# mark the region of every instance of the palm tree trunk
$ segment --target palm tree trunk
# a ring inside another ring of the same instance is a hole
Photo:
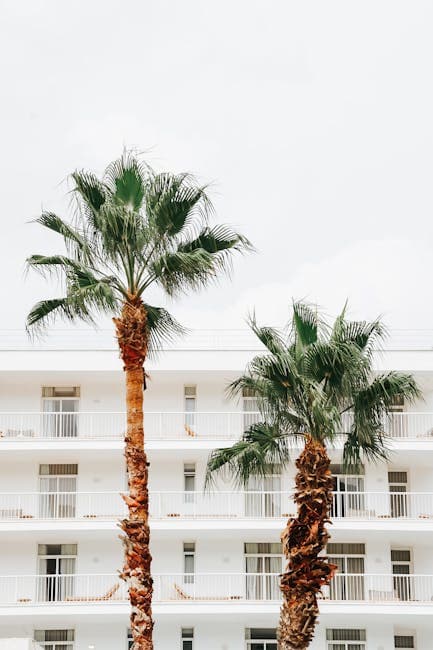
[[[150,537],[149,522],[148,477],[148,464],[144,446],[143,405],[143,393],[145,386],[144,361],[146,357],[148,336],[146,312],[142,303],[125,303],[120,319],[114,319],[121,356],[123,360],[126,379],[126,395],[127,429],[125,439],[125,456],[128,475],[129,495],[123,496],[129,512],[128,517],[120,521],[120,526],[125,534],[122,538],[125,551],[124,565],[121,577],[127,582],[131,607],[130,623],[133,637],[133,650],[153,650],[152,635],[153,631],[152,604],[153,583],[151,576],[151,556],[149,546]]]
[[[324,550],[329,537],[326,526],[330,521],[329,517],[333,496],[333,483],[330,467],[330,460],[324,446],[308,436],[303,450],[296,462],[296,488],[294,499],[297,506],[297,517],[290,519],[282,536],[282,540],[285,554],[288,560],[286,570],[281,579],[281,590],[283,594],[283,604],[281,608],[278,635],[280,650],[306,650],[312,641],[319,613],[317,600],[323,586],[329,584],[335,571],[336,567],[328,562],[327,558],[319,554]]]

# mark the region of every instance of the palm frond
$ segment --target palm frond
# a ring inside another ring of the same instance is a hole
[[[85,215],[90,220],[90,224],[94,229],[99,229],[99,224],[96,218],[98,214],[108,197],[108,192],[103,182],[98,179],[93,173],[82,170],[77,170],[70,175],[74,182],[74,186],[73,191],[76,197],[81,198],[81,207],[85,209]]]
[[[35,221],[41,225],[59,234],[63,237],[67,250],[84,254],[88,251],[88,245],[84,236],[84,235],[71,225],[67,223],[54,213],[45,211]]]
[[[406,401],[410,403],[421,397],[421,392],[415,380],[412,375],[393,371],[385,374],[381,374],[375,377],[364,389],[359,391],[355,396],[353,409],[355,414],[359,414],[364,418],[374,412],[382,415],[391,409],[395,402],[395,399],[402,396]]]
[[[286,349],[286,344],[282,333],[271,327],[262,327],[258,326],[255,315],[253,312],[248,319],[248,324],[255,335],[271,354],[283,354]]]
[[[210,275],[215,273],[214,263],[210,254],[200,249],[189,253],[181,252],[170,252],[163,255],[150,265],[150,279],[149,284],[154,281],[161,285],[169,296],[173,296],[181,292],[185,293],[189,289],[199,289],[206,285]]]
[[[389,450],[387,444],[387,439],[379,428],[370,423],[370,425],[361,429],[355,427],[347,435],[343,449],[343,470],[347,473],[358,473],[362,465],[364,459],[371,462],[380,461],[386,461],[389,457]]]
[[[361,350],[371,355],[375,347],[379,347],[387,335],[387,330],[381,321],[377,319],[372,322],[362,321],[346,321],[341,316],[336,319],[333,329],[332,339],[336,341],[347,342],[353,343]]]
[[[192,252],[201,249],[212,254],[223,253],[232,249],[244,252],[252,250],[252,246],[248,239],[225,225],[219,225],[212,228],[208,227],[203,228],[197,237],[179,244],[178,250],[182,252]]]
[[[242,439],[229,448],[216,449],[211,454],[208,462],[205,480],[205,486],[210,486],[219,472],[231,477],[237,486],[246,486],[252,476],[266,476],[275,472],[277,468],[286,466],[290,460],[289,448],[287,438],[279,432],[279,428],[262,422],[252,425],[244,434]]]
[[[206,187],[198,185],[193,176],[187,173],[175,175],[167,173],[151,174],[147,180],[145,201],[146,205],[146,210],[151,227],[155,229],[160,237],[173,237],[188,227],[193,227],[195,223],[206,223],[213,208],[206,192]]]
[[[27,331],[37,331],[53,322],[58,314],[67,320],[72,321],[76,316],[74,309],[69,303],[66,297],[56,298],[40,301],[33,306],[27,317],[26,324]]]
[[[111,163],[107,168],[104,176],[107,184],[110,188],[115,202],[128,210],[139,211],[142,205],[146,190],[146,178],[148,174],[149,168],[137,159],[138,158],[130,152],[126,151],[123,156]]]
[[[316,342],[318,338],[319,323],[317,311],[308,304],[300,302],[293,302],[292,331],[294,335],[296,343],[301,347],[304,347]]]
[[[54,272],[62,272],[66,273],[70,270],[75,271],[80,269],[84,270],[87,268],[77,260],[67,256],[61,255],[53,255],[47,256],[38,254],[34,254],[27,259],[26,263],[28,267],[31,267],[39,272],[43,275],[50,274]]]
[[[149,332],[149,355],[154,356],[161,350],[164,343],[170,343],[180,336],[184,335],[187,331],[168,311],[163,308],[153,306],[146,303],[144,305],[147,315],[147,321]]]

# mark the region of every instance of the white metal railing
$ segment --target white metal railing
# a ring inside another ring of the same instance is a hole
[[[124,412],[79,412],[75,413],[9,412],[0,412],[0,440],[21,440],[58,439],[123,439],[126,426],[126,418]],[[150,440],[209,439],[235,439],[240,437],[245,428],[260,418],[259,414],[254,412],[144,412],[145,438]]]
[[[176,519],[196,520],[201,519],[274,519],[287,518],[295,513],[296,509],[291,492],[271,491],[226,491],[205,493],[197,491],[151,491],[150,496],[150,515],[153,520]],[[43,519],[74,519],[81,520],[104,519],[115,519],[125,516],[127,510],[119,491],[109,492],[64,492],[0,493],[0,521]],[[330,515],[335,519],[384,520],[410,519],[433,520],[433,493],[348,492],[334,492]]]
[[[0,493],[0,521],[14,520],[51,519],[118,519],[127,513],[126,505],[120,495],[120,491],[115,492],[64,492]]]
[[[126,600],[128,594],[126,584],[115,575],[99,574],[87,575],[75,574],[67,575],[42,575],[4,576],[0,577],[0,604],[18,604],[65,603],[76,604],[80,602],[109,602]]]
[[[185,492],[155,491],[150,493],[150,516],[154,519],[192,519],[273,518],[286,517],[290,514],[288,510],[290,492],[215,492],[209,493],[197,492]],[[114,519],[124,516],[127,510],[120,492],[110,492],[64,492],[0,493],[0,521],[15,520],[50,519]],[[293,502],[290,512],[294,512]]]
[[[331,513],[332,518],[342,518],[376,520],[399,519],[414,519],[433,520],[433,493],[420,493],[367,492],[351,492],[334,492]]]
[[[278,491],[271,492],[249,491],[229,492],[222,491],[206,493],[198,492],[152,492],[150,496],[150,504],[151,516],[155,519],[179,518],[188,519],[246,519],[281,518],[295,511],[292,499],[291,493]],[[289,511],[289,502],[292,506]]]
[[[433,575],[397,575],[383,574],[379,575],[369,574],[342,574],[336,573],[329,587],[324,588],[323,598],[333,601],[393,602],[397,603],[406,602],[426,602],[433,605]]]
[[[47,604],[109,603],[127,600],[128,595],[127,586],[117,575],[97,574],[90,575],[70,574],[69,575],[7,576],[0,576],[0,604]],[[275,574],[229,574],[223,573],[183,574],[165,574],[154,575],[154,600],[159,602],[192,601],[230,601],[243,600],[266,601],[279,599],[279,576]]]
[[[115,574],[69,575],[44,575],[0,576],[0,605],[78,604],[82,603],[107,604],[121,601],[126,602],[128,598],[127,585]],[[281,597],[279,587],[279,575],[268,573],[199,573],[193,574],[154,574],[154,601],[162,603],[183,602],[235,602],[279,601]],[[433,606],[433,575],[349,574],[337,574],[329,587],[324,588],[323,600],[336,602],[405,603],[409,602],[428,603]]]
[[[5,440],[27,441],[45,439],[91,439],[123,439],[126,425],[125,412],[81,412],[73,413],[13,412],[0,412],[0,441]],[[239,438],[245,429],[255,422],[259,421],[261,416],[258,412],[237,412],[145,412],[144,416],[145,436],[147,440],[167,440],[198,439],[233,440]],[[397,439],[426,440],[433,439],[433,413],[393,413],[384,419],[383,430],[389,437]],[[348,432],[352,424],[352,413],[345,413],[342,419],[342,433]]]
[[[383,432],[388,436],[395,439],[403,439],[420,440],[433,439],[433,412],[394,412],[388,414],[383,420]],[[343,414],[342,421],[342,434],[349,431],[353,422],[353,418],[352,413],[348,412]]]

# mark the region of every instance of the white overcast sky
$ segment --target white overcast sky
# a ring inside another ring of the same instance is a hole
[[[26,313],[35,300],[55,294],[55,289],[35,277],[23,277],[24,261],[28,254],[61,248],[37,226],[27,224],[43,207],[67,214],[67,175],[79,166],[99,172],[127,146],[146,151],[147,160],[156,168],[192,172],[210,182],[219,221],[234,224],[251,239],[260,252],[236,262],[234,278],[199,295],[178,301],[170,307],[181,320],[192,327],[242,327],[246,313],[255,307],[261,321],[284,322],[291,297],[310,299],[334,314],[348,297],[355,317],[372,317],[380,312],[391,327],[433,328],[432,266],[433,262],[433,76],[433,3],[429,0],[326,0],[81,0],[0,0],[1,118],[0,122],[1,236],[0,244],[2,328],[22,328]]]

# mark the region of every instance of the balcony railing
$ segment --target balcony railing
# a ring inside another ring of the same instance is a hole
[[[337,519],[344,518],[368,520],[413,519],[433,520],[433,493],[414,492],[408,493],[378,492],[334,492],[331,513],[332,518]]]
[[[218,492],[214,493],[192,492],[164,492],[150,492],[150,514],[153,519],[227,519],[276,518],[288,516],[289,492]],[[76,519],[83,520],[106,519],[118,519],[127,513],[126,507],[119,492],[55,492],[23,493],[0,493],[0,521],[17,520],[22,521],[36,519]]]
[[[89,575],[72,574],[68,575],[44,575],[0,576],[0,605],[37,605],[49,603],[53,605],[103,604],[126,602],[128,597],[127,586],[118,576],[110,574],[95,574]],[[219,573],[189,574],[154,574],[154,601],[159,603],[192,602],[275,602],[280,601],[279,574],[248,573],[238,574]],[[412,602],[433,604],[433,575],[399,575],[337,574],[328,588],[324,589],[323,600],[333,602],[404,603]]]
[[[120,412],[34,413],[0,412],[0,440],[48,440],[52,439],[81,440],[110,439],[119,440],[123,439],[126,426],[125,413]],[[259,413],[227,412],[146,412],[144,420],[145,426],[145,436],[147,440],[220,439],[238,439],[245,428],[259,419]]]
[[[394,412],[387,415],[383,421],[383,432],[388,436],[395,439],[418,439],[420,440],[433,439],[433,413],[429,412]],[[349,412],[343,415],[342,420],[342,433],[349,431],[353,422],[353,415]]]
[[[333,579],[330,586],[324,589],[324,598],[331,601],[374,602],[393,603],[412,602],[433,604],[433,575],[394,575],[384,574],[380,575],[356,574],[336,574]]]
[[[127,508],[120,496],[120,491],[115,492],[64,492],[0,493],[0,521],[21,520],[19,521],[54,519],[58,520],[69,519],[89,520],[98,519],[118,519],[126,514]]]
[[[122,440],[125,432],[125,414],[121,412],[79,412],[75,413],[9,412],[0,412],[0,440],[35,441],[42,439],[49,440]],[[145,435],[147,440],[182,440],[189,439],[233,440],[239,438],[247,427],[261,418],[259,412],[145,412]],[[384,431],[389,437],[397,439],[426,440],[433,439],[433,413],[392,413],[384,421]],[[350,429],[352,421],[351,413],[346,413],[342,423],[342,433]]]
[[[251,491],[227,492],[181,492],[159,491],[150,493],[150,516],[155,520],[246,519],[283,519],[293,515],[296,510],[291,493],[278,491],[269,492]],[[0,493],[0,521],[20,520],[19,521],[54,519],[99,520],[113,520],[124,516],[127,511],[119,492],[56,492],[24,493]],[[346,492],[334,492],[331,516],[335,519],[351,519],[379,521],[409,519],[433,520],[433,493]]]

